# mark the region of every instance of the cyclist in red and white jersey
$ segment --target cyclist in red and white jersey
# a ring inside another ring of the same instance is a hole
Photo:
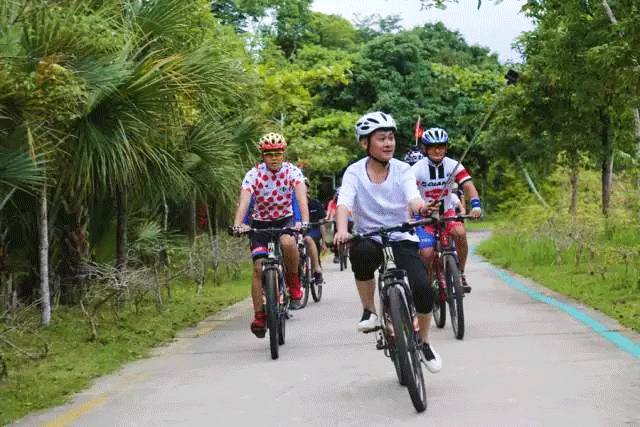
[[[252,227],[257,229],[290,227],[301,228],[309,219],[306,188],[301,170],[289,162],[284,161],[287,145],[285,138],[278,133],[268,133],[261,138],[258,145],[264,161],[248,171],[244,178],[234,221],[234,230],[243,231],[251,227],[243,223],[253,195],[254,206],[251,216]],[[268,254],[268,236],[254,235],[251,239],[251,249],[254,266],[252,286],[252,295],[255,317],[251,325],[251,330],[258,338],[264,338],[266,331],[266,316],[263,310],[262,283],[262,261]],[[297,308],[303,295],[298,272],[299,255],[296,241],[292,235],[282,235],[280,240],[286,272],[286,281],[292,301],[291,308]],[[302,222],[295,222],[293,204],[294,194],[299,207]]]
[[[423,199],[428,204],[433,204],[443,197],[445,217],[455,216],[459,200],[453,191],[453,184],[457,184],[464,192],[465,198],[469,200],[471,208],[470,215],[477,218],[481,216],[481,204],[478,193],[467,170],[458,161],[446,156],[448,137],[447,132],[440,128],[431,128],[424,131],[420,139],[426,157],[411,166],[416,176],[418,188]],[[452,221],[447,223],[447,231],[454,239],[459,258],[464,290],[469,293],[471,288],[467,283],[464,273],[468,252],[468,247],[465,228],[462,222]],[[429,266],[434,257],[436,243],[433,231],[433,226],[426,226],[423,232],[418,233],[420,238],[420,253]],[[448,180],[453,174],[453,180]]]

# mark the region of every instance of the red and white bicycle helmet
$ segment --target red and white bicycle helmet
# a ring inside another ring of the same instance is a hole
[[[258,143],[258,148],[260,152],[272,151],[285,150],[287,147],[287,143],[283,135],[271,132],[266,134],[261,137]]]

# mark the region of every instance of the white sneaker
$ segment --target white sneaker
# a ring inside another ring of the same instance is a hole
[[[422,347],[423,356],[423,360],[428,370],[432,373],[436,373],[440,371],[442,367],[442,361],[440,356],[435,350],[432,345],[427,343],[423,343],[423,349]]]
[[[378,318],[377,314],[369,311],[370,310],[365,309],[362,316],[361,320],[357,326],[358,331],[363,332],[369,332],[374,330],[378,325]]]

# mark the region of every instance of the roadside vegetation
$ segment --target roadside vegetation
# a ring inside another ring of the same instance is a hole
[[[597,191],[599,184],[597,174],[584,170],[577,213],[574,217],[567,212],[568,202],[564,195],[568,178],[560,171],[549,180],[543,192],[552,202],[553,209],[547,209],[530,198],[521,200],[521,208],[494,224],[491,238],[478,246],[477,252],[495,264],[530,278],[547,287],[591,306],[619,321],[622,325],[640,332],[640,225],[637,214],[640,203],[638,196],[624,191],[616,191],[613,198],[611,216],[603,218],[589,195]],[[620,190],[631,186],[629,182],[621,182],[616,185]]]

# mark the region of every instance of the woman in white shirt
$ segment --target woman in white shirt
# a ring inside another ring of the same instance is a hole
[[[352,213],[356,233],[366,233],[382,227],[396,225],[411,219],[410,215],[419,214],[425,205],[417,189],[415,176],[409,165],[394,158],[396,123],[390,115],[382,112],[371,112],[361,117],[356,124],[356,137],[367,153],[366,157],[348,167],[343,177],[336,215],[337,230],[333,244],[345,244],[351,237],[347,227],[347,217]],[[414,298],[427,367],[432,373],[441,370],[441,360],[429,340],[429,333],[434,295],[428,283],[426,268],[418,254],[418,237],[409,233],[393,233],[390,238],[396,267],[406,270]],[[365,332],[373,329],[378,324],[374,298],[375,288],[374,273],[384,259],[380,241],[375,239],[362,239],[352,243],[350,247],[350,259],[363,309],[363,314],[357,330]]]

